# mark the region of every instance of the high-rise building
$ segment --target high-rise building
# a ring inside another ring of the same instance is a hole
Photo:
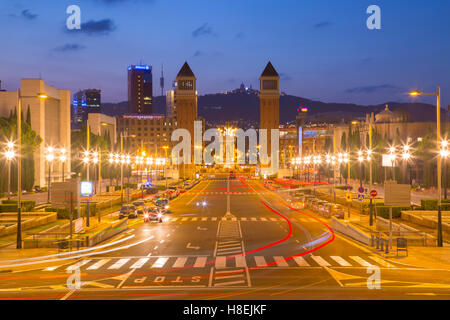
[[[166,116],[169,117],[176,117],[176,107],[175,90],[170,90],[166,92]]]
[[[280,98],[279,83],[280,76],[269,61],[260,78],[260,92],[259,96],[260,100],[260,129],[267,129],[267,155],[271,157],[271,129],[279,129],[279,102]]]
[[[73,129],[80,129],[83,122],[87,121],[88,115],[90,113],[101,113],[101,90],[95,89],[88,89],[84,90],[81,90],[74,94],[72,104],[71,120]]]
[[[153,95],[152,72],[152,67],[148,65],[132,65],[128,67],[128,93],[129,113],[134,114],[152,114]]]

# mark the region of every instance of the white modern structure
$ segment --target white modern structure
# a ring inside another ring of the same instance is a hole
[[[28,107],[30,108],[31,120],[31,127],[43,140],[39,147],[35,152],[35,185],[43,186],[47,185],[46,168],[46,148],[51,146],[58,150],[64,148],[66,152],[67,159],[64,163],[64,171],[68,176],[71,171],[70,161],[71,147],[70,120],[70,90],[58,89],[45,83],[43,79],[21,79],[20,90],[12,91],[0,91],[0,117],[9,117],[11,110],[17,109],[20,94],[22,105],[22,111],[23,117],[22,121],[26,121]],[[52,171],[51,181],[58,181],[61,179],[62,167],[62,162],[54,161]],[[47,95],[47,99],[40,99],[37,94],[43,94]]]

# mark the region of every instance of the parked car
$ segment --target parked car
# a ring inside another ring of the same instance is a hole
[[[320,213],[319,214],[323,216],[325,212],[325,206],[329,203],[326,201],[319,201],[317,204],[316,208],[316,212]]]
[[[122,219],[126,217],[131,219],[139,217],[138,216],[135,206],[133,205],[125,205],[120,209],[119,218],[120,219]]]
[[[313,203],[314,201],[318,201],[318,199],[313,196],[308,196],[306,199],[306,207],[310,209],[314,208],[313,207]]]

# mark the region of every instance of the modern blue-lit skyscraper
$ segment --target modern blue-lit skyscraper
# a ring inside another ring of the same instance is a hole
[[[85,90],[81,90],[74,94],[72,104],[72,112],[71,116],[72,126],[73,129],[80,129],[83,122],[87,120],[89,113],[101,113],[101,90],[95,89],[87,89]]]
[[[152,67],[148,65],[132,65],[128,67],[128,93],[129,113],[136,114],[152,114],[153,93],[152,76]]]

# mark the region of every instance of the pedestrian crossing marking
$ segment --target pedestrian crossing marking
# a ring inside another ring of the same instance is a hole
[[[194,264],[194,268],[201,268],[205,266],[207,259],[207,257],[197,257],[195,262]]]
[[[245,256],[239,255],[240,256],[236,256],[235,259],[236,263],[236,267],[242,268],[246,268],[247,266]]]
[[[273,257],[277,265],[278,266],[283,267],[287,267],[289,266],[287,262],[287,261],[284,260],[284,257],[280,256],[275,256]]]
[[[215,265],[216,269],[222,269],[226,268],[226,257],[224,256],[220,256],[216,258],[216,260]]]
[[[202,221],[207,221],[207,219],[209,218],[205,217],[200,220]]]
[[[267,219],[263,217],[259,219],[262,221],[267,221]]]
[[[372,264],[370,263],[358,256],[350,256],[351,260],[352,259],[361,265],[367,267],[372,266]]]
[[[253,217],[252,216],[251,221],[257,221],[257,219]]]
[[[247,218],[246,217],[242,217],[241,220],[242,221],[247,221]]]
[[[178,257],[173,266],[173,268],[180,268],[184,267],[184,266],[187,261],[187,257]]]
[[[255,262],[258,267],[262,266],[266,266],[267,264],[265,258],[262,256],[256,256],[254,257],[255,261]]]
[[[94,264],[87,268],[87,270],[96,270],[98,269],[110,261],[112,259],[103,259],[101,260],[100,260]]]
[[[108,268],[109,269],[119,269],[125,264],[129,261],[130,261],[130,258],[122,258],[124,259],[120,259],[115,263]]]
[[[396,267],[383,259],[380,258],[376,256],[369,256],[369,258],[370,258],[378,263],[383,266],[389,268],[393,268]]]
[[[303,257],[297,256],[292,258],[294,259],[295,263],[296,262],[298,266],[303,267],[309,267],[310,265]]]
[[[162,268],[168,260],[170,258],[166,257],[161,257],[157,259],[151,267],[152,268]]]
[[[326,267],[331,266],[328,262],[321,257],[319,256],[313,256],[312,254],[311,258],[317,263],[321,266],[323,267],[326,266]]]
[[[174,222],[178,220],[178,218],[172,218],[171,221]]]
[[[190,218],[185,218],[187,217],[183,218],[182,217],[181,221],[186,221]]]
[[[137,269],[142,267],[149,259],[150,258],[141,258],[131,266],[130,269]]]
[[[197,221],[197,219],[199,218],[196,217],[192,218],[191,222],[192,221]]]
[[[270,218],[270,220],[276,222],[278,220],[275,218]]]
[[[72,265],[67,268],[66,271],[72,271],[77,268],[79,268],[84,265],[90,262],[91,260],[87,259],[89,260],[83,260]]]
[[[212,221],[216,221],[217,219],[217,217],[213,217],[212,220]]]
[[[336,261],[339,265],[344,266],[350,266],[352,265],[341,257],[339,256],[330,256],[330,258]]]

